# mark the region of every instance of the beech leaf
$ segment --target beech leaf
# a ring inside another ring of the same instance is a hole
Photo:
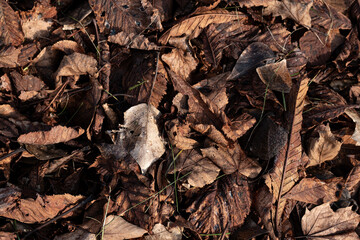
[[[126,239],[139,238],[143,236],[148,231],[128,222],[121,217],[115,215],[111,215],[106,217],[105,226],[104,239],[111,240],[119,240]]]
[[[353,232],[357,226],[360,220],[360,215],[353,211],[351,206],[346,208],[340,208],[334,212],[330,206],[330,203],[325,203],[310,210],[310,212],[307,208],[305,214],[301,221],[302,228],[304,235],[310,238],[323,239],[339,239],[337,240],[346,239],[359,239],[357,238],[347,238],[347,236],[357,236]]]
[[[0,37],[2,44],[7,45],[12,45],[17,46],[21,44],[24,40],[24,35],[22,31],[20,23],[20,19],[13,9],[10,6],[6,0],[1,0],[0,3]]]

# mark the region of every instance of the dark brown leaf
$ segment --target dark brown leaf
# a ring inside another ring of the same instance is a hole
[[[250,211],[251,200],[247,182],[241,178],[241,176],[237,173],[233,174],[222,178],[208,188],[207,189],[206,194],[198,198],[192,205],[188,207],[186,211],[191,214],[188,219],[197,229],[198,232],[207,234],[223,232],[227,225],[231,229],[241,226],[245,218]]]
[[[1,41],[0,46],[3,45],[8,45],[19,46],[24,40],[24,35],[22,31],[20,23],[20,19],[18,16],[10,6],[6,0],[1,0],[0,3],[0,30],[1,28],[0,37]]]
[[[114,35],[110,35],[108,39],[109,42],[115,43],[121,46],[129,48],[145,50],[159,50],[160,48],[156,44],[149,41],[145,36],[132,33],[129,34],[125,32],[120,32]]]
[[[350,172],[346,180],[345,185],[345,186],[353,196],[359,188],[360,184],[360,164],[357,165],[356,164]]]
[[[6,47],[1,49],[0,52],[0,67],[5,68],[13,68],[18,66],[18,57],[20,53],[20,49],[16,49],[15,47],[11,46],[10,47]],[[6,0],[1,0],[4,1]]]
[[[19,73],[15,71],[12,71],[10,74],[13,80],[13,82],[18,93],[22,91],[38,91],[42,90],[45,86],[44,82],[42,81],[38,78],[31,75],[27,75],[23,76]]]
[[[46,131],[32,132],[19,136],[18,141],[19,143],[28,144],[43,145],[54,144],[64,142],[66,142],[70,140],[78,137],[84,133],[84,129],[78,128],[78,129],[60,126],[56,126],[50,129],[50,131]]]

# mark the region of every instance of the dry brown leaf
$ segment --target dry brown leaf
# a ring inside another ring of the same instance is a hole
[[[56,17],[57,13],[56,7],[52,6],[51,5],[49,0],[36,3],[32,10],[26,12],[21,10],[21,20],[22,29],[24,33],[26,39],[33,40],[39,38],[47,38],[49,35],[51,27],[54,23],[51,18]]]
[[[76,76],[88,74],[93,75],[97,72],[97,60],[91,56],[75,52],[70,55],[64,56],[55,74],[55,76],[57,80],[58,85],[60,81],[60,77],[65,76]]]
[[[356,145],[360,145],[360,116],[358,112],[356,110],[352,109],[346,109],[345,112],[354,122],[356,124],[354,133],[353,134],[351,138],[357,142]]]
[[[170,53],[164,54],[160,57],[170,68],[173,71],[179,76],[183,79],[188,79],[191,72],[195,70],[198,64],[196,60],[189,51],[184,51],[180,49],[174,48]]]
[[[74,204],[83,198],[83,196],[73,196],[69,194],[65,194],[53,195],[45,196],[37,195],[36,199],[21,199],[21,190],[13,185],[8,186],[8,187],[0,189],[0,197],[2,204],[0,210],[0,216],[7,218],[14,219],[20,222],[31,224],[44,222],[48,220],[52,219],[58,215],[62,211]],[[69,215],[65,215],[65,217]]]
[[[350,172],[346,180],[345,185],[346,189],[348,189],[351,195],[354,195],[357,191],[359,189],[360,183],[360,164],[357,165],[356,164]]]
[[[80,53],[85,53],[83,47],[76,42],[75,41],[67,40],[61,40],[52,45],[51,49],[54,50],[58,50],[63,52],[67,55],[69,55],[75,52]]]
[[[343,142],[338,141],[332,133],[329,125],[323,126],[325,125],[321,125],[314,131],[318,131],[319,137],[317,138],[313,138],[310,140],[310,144],[308,152],[308,154],[310,161],[306,167],[315,166],[327,161],[334,159],[338,154],[340,150],[342,143]]]
[[[156,44],[149,41],[145,36],[133,33],[120,32],[112,36],[111,34],[108,38],[109,43],[110,42],[115,43],[123,47],[145,50],[159,50],[160,48]]]
[[[45,86],[44,82],[40,80],[40,79],[36,77],[31,75],[27,75],[23,76],[19,73],[16,71],[12,71],[10,74],[11,76],[17,92],[26,91],[38,91],[42,90]]]
[[[337,69],[341,72],[343,72],[347,67],[349,65],[353,62],[357,61],[360,55],[360,41],[357,36],[358,36],[358,32],[355,27],[346,38],[346,40],[343,46],[341,51],[335,60],[333,61],[336,65]]]
[[[109,240],[121,240],[126,239],[139,238],[143,236],[143,235],[148,232],[146,230],[139,227],[128,222],[121,217],[119,216],[114,215],[110,215],[106,217],[105,226],[104,239]]]
[[[273,195],[274,213],[275,213],[272,217],[275,228],[278,230],[281,223],[280,219],[281,219],[284,212],[287,200],[283,198],[283,195],[289,191],[295,184],[299,178],[298,169],[302,156],[302,149],[300,132],[301,128],[303,107],[305,98],[308,88],[308,78],[304,76],[301,76],[293,86],[290,92],[289,103],[289,107],[286,126],[290,130],[287,142],[281,149],[278,156],[276,157],[273,169],[269,173],[265,175],[265,183],[269,188]]]
[[[183,235],[182,232],[184,231],[179,227],[174,227],[167,230],[165,226],[160,223],[156,223],[158,224],[155,224],[152,230],[153,234],[151,235],[145,236],[145,240],[181,240]]]
[[[287,68],[287,62],[285,58],[281,61],[276,63],[272,63],[256,68],[256,70],[261,80],[267,85],[269,89],[278,91],[286,93],[290,92],[291,85],[292,83],[290,74]]]
[[[1,117],[17,119],[17,120],[22,121],[26,120],[26,117],[21,114],[14,108],[9,104],[4,104],[0,105],[0,115]]]
[[[256,122],[256,119],[252,116],[246,113],[243,113],[243,114],[239,116],[232,121],[231,120],[231,124],[224,125],[222,129],[226,135],[234,141],[244,135],[249,129],[253,127]]]
[[[321,205],[314,208],[310,211],[307,209],[301,221],[302,228],[304,235],[309,238],[313,238],[325,240],[326,239],[338,240],[349,239],[358,239],[357,233],[353,234],[353,232],[357,226],[360,220],[360,216],[356,212],[352,211],[352,207],[342,208],[339,209],[334,212],[330,206],[330,203],[326,203]]]
[[[168,42],[171,37],[179,37],[184,35],[191,39],[198,37],[202,30],[210,24],[213,23],[224,23],[232,21],[244,19],[246,18],[244,14],[237,12],[229,12],[223,9],[218,9],[211,11],[205,12],[198,15],[187,18],[179,23],[175,25],[163,34],[159,39],[159,43],[164,45]]]
[[[298,201],[303,202],[315,204],[321,204],[323,203],[337,201],[340,196],[340,192],[341,188],[339,189],[338,185],[342,180],[342,178],[335,178],[323,181],[319,179],[315,178],[304,178],[287,193],[284,196],[284,198]]]
[[[3,74],[0,78],[0,91],[3,92],[10,92],[12,89],[10,78],[9,79],[8,74],[4,73],[6,74]]]
[[[276,0],[271,2],[267,8],[265,8],[264,15],[268,15],[273,14],[273,16],[280,16],[285,19],[286,18],[290,18],[297,22],[297,23],[302,25],[305,27],[310,28],[311,26],[311,21],[310,12],[309,14],[310,9],[313,5],[313,1],[311,0],[292,1],[290,0],[276,1]]]
[[[47,131],[30,132],[30,133],[20,135],[18,139],[19,144],[20,143],[27,144],[42,145],[46,145],[59,143],[66,142],[73,139],[78,137],[84,133],[84,130],[80,128],[75,129],[75,128],[66,127],[62,126],[56,126],[51,128],[51,130]]]
[[[264,44],[259,42],[255,42],[255,43],[250,44],[241,54],[236,63],[229,77],[228,76],[228,80],[230,80],[242,77],[250,71],[266,64],[266,62],[270,60],[274,60],[275,56],[273,52],[268,46]]]
[[[18,235],[16,233],[8,232],[0,232],[0,240],[14,240],[18,238]]]
[[[139,33],[147,29],[151,30],[156,29],[161,31],[162,29],[159,13],[157,9],[153,8],[152,4],[146,0],[117,0],[110,2],[106,0],[90,0],[89,3],[95,14],[98,26],[99,26],[100,32],[108,31],[108,32],[112,30],[116,33],[123,31],[127,33]]]
[[[0,34],[1,42],[0,46],[3,45],[12,45],[17,46],[21,44],[24,40],[24,35],[22,31],[20,23],[20,19],[19,17],[10,6],[6,0],[1,0],[0,3],[0,30],[1,28]]]
[[[18,48],[17,50],[15,47],[11,46],[9,47],[7,47],[0,49],[0,67],[3,68],[13,68],[18,66],[18,57],[20,53],[20,49]],[[1,0],[4,1],[6,0]]]
[[[87,232],[88,231],[83,230],[79,228],[80,229],[77,229],[73,232],[68,233],[60,235],[55,237],[54,240],[96,240],[96,234]]]
[[[165,123],[165,127],[170,141],[172,145],[173,146],[183,150],[192,149],[198,145],[199,143],[195,140],[190,138],[190,131],[191,131],[190,127],[188,123],[182,123],[177,119],[173,119],[175,120],[168,121]]]
[[[130,152],[131,156],[137,161],[143,173],[145,173],[152,163],[160,158],[165,151],[165,144],[161,137],[157,126],[156,121],[160,116],[161,112],[151,105],[150,105],[144,104],[139,104],[128,109],[124,114],[124,124],[119,131],[116,143],[121,149]]]
[[[186,210],[190,215],[188,219],[189,222],[196,226],[198,232],[206,234],[223,232],[227,226],[231,229],[238,227],[244,222],[245,218],[250,212],[251,200],[247,182],[241,178],[240,174],[235,173],[231,175],[223,177],[206,189],[206,193],[194,201]]]
[[[56,70],[57,66],[58,68],[58,63],[59,51],[53,50],[51,46],[46,46],[48,47],[43,48],[33,61],[33,63],[37,70],[39,74],[44,78],[41,78],[45,81],[53,82],[53,75]]]

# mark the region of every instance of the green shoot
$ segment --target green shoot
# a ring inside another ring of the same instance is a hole
[[[129,90],[132,90],[138,87],[147,82],[147,81],[144,80],[141,82],[138,81],[138,83],[130,87],[129,86]]]

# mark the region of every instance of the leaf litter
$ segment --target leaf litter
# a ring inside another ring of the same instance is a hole
[[[0,190],[1,239],[16,239],[260,239],[309,238],[326,239],[358,239],[360,170],[359,90],[360,82],[359,1],[277,1],[167,0],[151,1],[147,0],[15,1],[0,0]]]

